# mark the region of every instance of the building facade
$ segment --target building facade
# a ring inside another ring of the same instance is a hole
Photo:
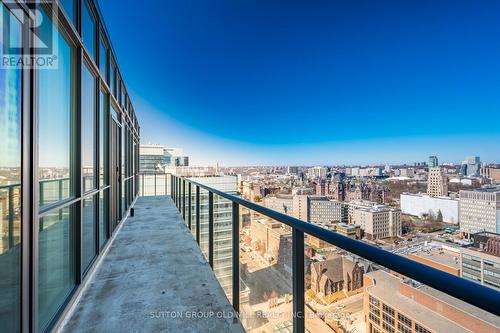
[[[20,47],[14,52],[4,44],[0,50],[0,59],[30,55],[33,50],[28,42],[37,38],[30,27],[39,27],[38,36],[51,36],[49,48],[55,62],[54,67],[10,65],[3,61],[0,70],[0,188],[0,328],[4,332],[47,332],[51,330],[72,297],[84,282],[118,226],[128,214],[129,209],[137,194],[139,137],[141,131],[96,0],[55,2],[0,1],[1,31],[5,40],[16,41]]]
[[[464,234],[469,235],[484,231],[495,233],[500,233],[500,188],[488,188],[490,189],[466,190],[460,190],[460,208],[459,212],[460,226],[460,231]]]
[[[439,165],[437,156],[429,156],[429,160],[428,164],[429,168],[431,168],[438,167]]]
[[[402,333],[433,333],[442,332],[465,333],[486,333],[498,331],[498,318],[493,315],[457,299],[450,297],[446,294],[417,282],[407,279],[402,279],[382,270],[378,270],[364,275],[364,299],[363,304],[367,333],[397,332]]]
[[[467,248],[460,248],[461,256],[461,267],[462,277],[492,288],[500,290],[500,234],[486,232],[482,232],[474,235],[474,246]]]
[[[444,170],[438,167],[429,168],[427,193],[429,196],[448,196],[448,180]]]
[[[140,162],[140,173],[163,173],[167,172],[169,168],[182,167],[189,167],[189,157],[184,155],[182,148],[170,148],[157,144],[140,144],[140,154],[139,158]]]
[[[359,225],[368,239],[380,239],[390,237],[401,237],[401,210],[392,208],[369,201],[365,200],[357,200],[349,202],[348,210],[348,220],[350,224]]]
[[[442,221],[444,222],[458,224],[459,222],[459,200],[448,197],[435,197],[423,194],[402,193],[400,197],[400,205],[402,213],[410,215],[422,217],[425,214],[437,217],[441,211]]]
[[[347,222],[347,204],[343,202],[334,200],[330,200],[326,197],[310,197],[308,201],[308,222],[316,223],[335,222]]]
[[[273,210],[275,210],[284,214],[292,215],[293,217],[293,197],[292,195],[282,194],[278,194],[275,196],[268,196],[263,199],[264,206]]]

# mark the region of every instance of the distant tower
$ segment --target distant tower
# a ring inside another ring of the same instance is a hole
[[[438,167],[439,165],[437,156],[429,156],[429,168],[431,168]]]
[[[431,196],[448,196],[448,182],[447,177],[444,172],[444,170],[438,167],[429,168],[428,183],[427,194]]]

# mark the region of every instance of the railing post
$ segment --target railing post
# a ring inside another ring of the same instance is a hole
[[[8,222],[8,238],[9,248],[12,248],[14,245],[14,213],[15,215],[14,206],[14,186],[9,186],[8,193],[8,215],[9,213]]]
[[[173,175],[170,175],[170,195],[172,199],[173,197],[174,188],[173,181]]]
[[[209,191],[208,202],[208,253],[209,263],[213,270],[214,266],[213,262],[214,252],[214,210],[213,193]]]
[[[199,246],[200,244],[200,190],[199,186],[196,186],[195,192],[196,200],[196,210],[195,208],[196,216],[196,240]]]
[[[45,197],[44,199],[43,184],[45,184],[41,181],[40,183],[39,181],[39,206],[43,206],[44,204]]]
[[[232,289],[233,307],[238,314],[239,312],[240,295],[239,291],[240,287],[239,268],[239,210],[239,204],[232,202],[232,265]]]
[[[186,221],[186,208],[185,210],[186,202],[185,183],[185,179],[182,179],[181,186],[182,184],[182,216],[185,223]]]
[[[154,194],[156,197],[157,193],[156,189],[157,183],[157,178],[156,180],[157,176],[155,172],[154,177]]]
[[[182,183],[180,178],[178,178],[178,208],[179,212],[181,212],[182,198],[182,192],[181,187]]]
[[[188,219],[189,229],[193,228],[192,227],[192,219],[191,202],[191,195],[192,191],[191,184],[192,183],[188,182]]]
[[[145,184],[144,186],[145,181],[144,174],[141,175],[142,180],[141,184],[142,190],[142,196],[145,196],[145,190],[144,192]]]
[[[165,196],[169,195],[168,194],[168,175],[166,174],[164,174],[164,181],[165,185],[164,188]]]
[[[304,292],[305,294],[304,285],[304,233],[296,228],[293,228],[292,233],[292,263],[293,285],[293,332],[300,333],[305,333],[305,299]]]

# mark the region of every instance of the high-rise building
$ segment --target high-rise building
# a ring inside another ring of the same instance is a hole
[[[169,167],[185,167],[189,166],[189,157],[184,155],[182,148],[168,148],[158,144],[140,144],[140,154],[139,158],[140,166],[140,173],[164,173]]]
[[[287,168],[287,172],[288,174],[297,175],[299,171],[298,167],[296,166],[288,166]]]
[[[461,190],[459,194],[460,196],[459,214],[460,224],[460,231],[467,235],[474,234],[483,231],[496,233],[500,233],[500,188],[489,188],[473,190]]]
[[[448,196],[448,180],[444,170],[439,167],[432,167],[434,168],[429,168],[427,194],[431,196]]]
[[[172,161],[171,160],[171,155],[165,152],[164,147],[158,144],[141,144],[139,151],[139,168],[141,173],[148,173],[163,172],[164,165],[170,165]]]
[[[429,160],[428,164],[429,168],[431,168],[438,167],[439,165],[437,156],[429,156]]]
[[[480,157],[476,156],[468,156],[462,163],[462,167],[461,165],[460,173],[464,176],[471,177],[478,176],[480,172]]]
[[[80,1],[0,1],[0,57],[3,61],[0,70],[0,325],[1,332],[48,332],[52,330],[81,284],[98,263],[117,227],[126,217],[138,191],[139,122],[119,68],[117,58],[98,6],[98,0]],[[49,54],[38,54],[40,44],[44,44]],[[12,52],[6,41],[14,43],[16,51]],[[25,62],[27,58],[37,63],[36,67]],[[6,64],[6,58],[14,61]],[[36,46],[29,43],[36,40]],[[45,62],[50,56],[51,62]]]
[[[366,200],[355,200],[348,203],[348,222],[351,224],[359,225],[368,239],[379,239],[391,237],[400,237],[402,232],[401,219],[401,210],[378,204],[374,202]]]
[[[231,294],[232,278],[232,205],[230,201],[214,194],[213,198],[214,202],[214,221],[214,250],[214,271],[217,278],[229,298]],[[191,180],[214,188],[233,195],[237,193],[237,176],[211,176],[209,177],[187,177]],[[209,207],[208,209],[209,197],[208,192],[202,190],[200,193],[200,248],[208,261],[208,240]],[[193,221],[196,217],[196,210],[194,204],[191,213]],[[192,190],[192,202],[195,202],[195,194]],[[192,228],[193,235],[196,233],[196,228]]]

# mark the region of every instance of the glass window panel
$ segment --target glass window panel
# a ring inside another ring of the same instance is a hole
[[[100,186],[108,185],[109,181],[108,158],[109,155],[108,150],[108,139],[109,117],[109,96],[101,90],[100,93],[100,112],[99,133],[100,155],[100,163],[99,167],[100,181]]]
[[[96,254],[96,211],[96,204],[95,200],[96,196],[95,194],[94,196],[86,198],[82,200],[82,272],[85,271],[95,256]]]
[[[22,70],[14,68],[0,69],[0,327],[8,332],[20,332],[20,286],[21,226],[21,136],[21,109],[22,87]],[[21,45],[21,39],[22,33],[21,24],[7,9],[4,5],[0,3],[0,12],[3,24],[10,23],[9,38],[13,45]],[[0,58],[3,58],[3,47],[0,47]]]
[[[112,95],[116,96],[116,90],[115,92],[116,84],[116,69],[114,63],[114,61],[111,61],[110,70],[109,76],[110,74],[109,82],[111,93]]]
[[[208,191],[200,188],[200,246],[201,250],[205,257],[208,262],[209,258],[208,255],[209,243],[208,245],[209,237],[208,231],[209,215],[209,208],[208,204],[209,196]]]
[[[289,226],[240,206],[240,244],[239,248],[240,258],[240,312],[243,326],[256,332],[266,331],[275,332],[289,332],[293,331],[292,263],[292,231]],[[313,330],[308,327],[307,332],[332,332],[328,329]]]
[[[57,33],[58,42],[58,68],[56,69],[38,71],[38,128],[39,136],[37,141],[38,149],[40,188],[40,206],[66,199],[74,194],[74,147],[74,62],[75,50],[61,33]],[[44,20],[51,20],[44,12]],[[53,25],[51,29],[56,29]],[[48,27],[44,24],[43,28]]]
[[[83,188],[83,192],[86,192],[95,188],[95,108],[95,84],[96,80],[85,64],[82,67],[82,107],[81,111],[82,131],[82,166]]]
[[[74,23],[75,21],[75,11],[76,13],[75,6],[76,4],[74,0],[59,0],[59,2],[62,6],[68,17],[70,21]]]
[[[99,46],[100,44],[100,58],[99,65],[100,71],[102,76],[107,80],[107,75],[106,71],[107,67],[107,47],[102,37],[101,36]]]
[[[109,232],[109,226],[108,221],[109,217],[108,212],[109,194],[109,190],[107,189],[100,193],[99,198],[99,244],[101,248],[105,243],[108,238]]]
[[[64,302],[75,285],[74,238],[75,206],[59,209],[49,213],[40,219],[39,231],[38,302],[39,320],[38,325],[41,332],[44,329]]]
[[[214,247],[214,251],[213,255],[214,261],[214,273],[225,292],[229,300],[232,301],[232,202],[214,194]]]
[[[83,1],[82,8],[82,36],[84,44],[91,58],[95,60],[95,47],[96,25],[94,17],[92,14],[90,7],[87,1]]]

